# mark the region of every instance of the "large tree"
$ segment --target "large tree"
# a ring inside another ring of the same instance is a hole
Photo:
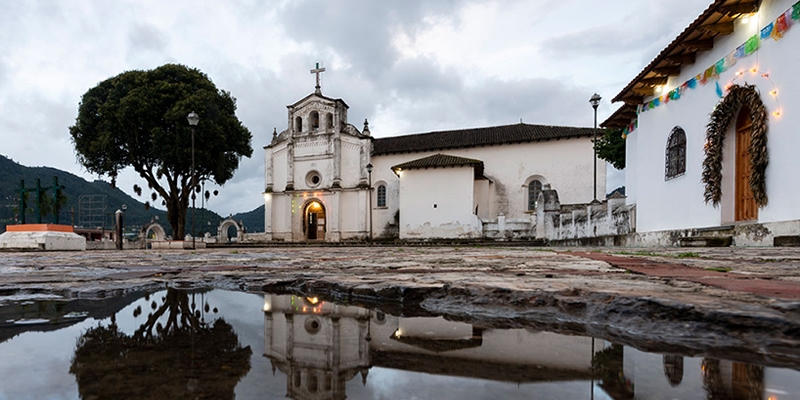
[[[221,185],[231,179],[242,156],[251,157],[251,134],[235,115],[236,101],[229,92],[220,89],[201,71],[180,65],[167,64],[152,70],[125,72],[101,82],[83,95],[75,125],[69,129],[79,162],[90,172],[109,177],[114,185],[119,171],[131,166],[147,183],[153,191],[152,199],[161,197],[167,209],[167,216],[176,238],[183,238],[186,212],[193,189],[191,184],[207,180]],[[193,111],[201,117],[195,135],[195,166],[194,181],[191,173],[192,161],[192,132],[186,116]]]

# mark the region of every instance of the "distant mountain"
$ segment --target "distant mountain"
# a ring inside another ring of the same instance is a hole
[[[59,216],[59,223],[90,228],[102,227],[108,229],[112,228],[114,212],[127,204],[125,227],[127,232],[136,231],[156,216],[170,235],[171,229],[166,218],[166,212],[152,207],[145,209],[145,204],[128,195],[118,188],[112,188],[109,183],[101,180],[89,182],[71,173],[48,167],[25,167],[4,156],[0,155],[0,232],[4,232],[6,224],[15,224],[17,220],[16,215],[18,209],[20,180],[24,180],[26,188],[36,187],[36,178],[40,179],[41,187],[51,186],[55,175],[58,179],[58,183],[65,187],[64,192],[67,198],[67,204],[62,209]],[[209,210],[197,210],[197,230],[201,231],[204,225],[216,235],[216,227],[221,219],[219,215]],[[26,223],[36,223],[35,214],[29,210],[26,214]],[[54,223],[53,216],[45,216],[42,223]],[[34,205],[32,193],[29,197],[28,208],[32,209]],[[191,207],[187,213],[187,232],[191,219]],[[52,190],[47,193],[52,197]],[[209,226],[209,222],[213,225],[214,229]],[[260,225],[263,227],[263,217]]]
[[[264,217],[265,207],[262,203],[262,205],[251,211],[244,213],[240,213],[233,215],[233,219],[237,221],[242,221],[246,228],[247,232],[264,232]]]

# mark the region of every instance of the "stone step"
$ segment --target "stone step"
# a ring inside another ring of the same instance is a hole
[[[691,237],[679,238],[679,247],[730,247],[733,242],[733,236],[693,236]]]
[[[792,236],[778,236],[774,237],[773,242],[773,247],[800,247],[800,236],[794,235]]]

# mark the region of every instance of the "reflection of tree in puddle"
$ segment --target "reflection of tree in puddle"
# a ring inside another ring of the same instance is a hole
[[[232,327],[220,317],[208,324],[187,292],[169,288],[160,306],[154,301],[151,305],[152,311],[145,322],[131,336],[120,331],[113,316],[109,326],[98,325],[86,331],[78,340],[70,371],[76,377],[81,397],[85,399],[103,398],[126,399],[152,398],[165,399],[194,398],[234,398],[234,388],[238,382],[250,369],[251,350],[249,346],[242,348]],[[141,308],[136,308],[134,316],[141,314]],[[211,308],[204,304],[205,312]]]

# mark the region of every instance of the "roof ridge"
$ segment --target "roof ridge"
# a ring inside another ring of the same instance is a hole
[[[424,135],[431,134],[450,133],[454,133],[468,131],[492,129],[514,127],[522,126],[531,127],[547,128],[566,129],[593,130],[593,127],[581,127],[562,125],[548,125],[540,124],[518,123],[513,124],[499,125],[478,127],[431,131],[425,132],[401,134],[399,135],[384,137],[375,137],[374,140],[390,139]]]

